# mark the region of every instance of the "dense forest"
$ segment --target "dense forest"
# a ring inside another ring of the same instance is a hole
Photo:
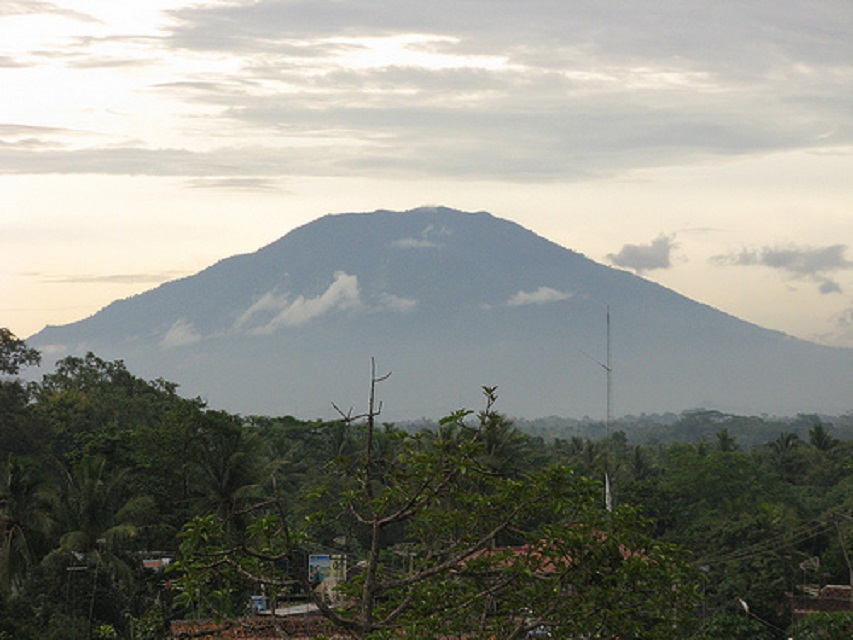
[[[39,364],[41,356],[4,328],[0,331],[0,638],[167,638],[171,621],[202,619],[230,620],[248,614],[252,596],[262,593],[278,604],[313,600],[332,626],[356,637],[570,637],[749,639],[850,637],[853,613],[827,612],[795,617],[795,604],[820,593],[820,587],[853,583],[853,416],[744,417],[703,410],[619,420],[608,426],[596,421],[512,421],[500,413],[497,387],[484,387],[484,407],[428,422],[399,425],[380,423],[381,375],[365,382],[365,411],[342,411],[338,421],[228,414],[179,395],[177,383],[137,378],[121,361],[104,361],[93,354],[63,359],[37,383],[19,379],[22,369]],[[307,569],[310,553],[344,558],[351,571],[338,592],[339,607],[316,595]]]

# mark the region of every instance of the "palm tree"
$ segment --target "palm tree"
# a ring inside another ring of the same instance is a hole
[[[812,429],[809,430],[809,441],[812,446],[822,451],[826,451],[834,447],[839,441],[831,436],[821,423],[815,423]]]
[[[736,441],[735,437],[731,436],[727,428],[724,428],[716,433],[717,441],[717,447],[720,452],[732,452],[738,450],[739,446]]]
[[[482,417],[481,428],[478,434],[478,441],[482,443],[483,447],[478,460],[484,467],[497,474],[508,477],[518,477],[528,468],[532,455],[532,449],[529,436],[520,431],[511,421],[501,414],[492,412]]]
[[[640,481],[645,480],[652,476],[655,472],[655,468],[650,458],[650,453],[643,447],[638,445],[633,448],[633,455],[630,463],[630,467],[631,478],[635,481]]]
[[[16,593],[27,571],[40,557],[47,547],[49,535],[53,524],[50,515],[50,507],[56,489],[49,477],[35,465],[24,459],[10,455],[0,467],[0,533],[2,540],[0,551],[0,589],[6,593]]]
[[[132,577],[132,570],[120,556],[121,552],[126,550],[130,541],[138,535],[140,526],[152,511],[154,502],[149,496],[126,498],[128,470],[124,469],[111,471],[105,459],[98,457],[87,457],[65,474],[61,498],[58,505],[58,518],[63,532],[60,539],[60,547],[67,551],[75,552],[95,559],[98,566],[103,563],[129,585]]]
[[[793,451],[800,443],[799,437],[796,433],[788,432],[782,432],[776,440],[771,443],[771,447],[775,455],[780,456],[780,457]]]
[[[260,441],[256,434],[249,432],[235,417],[221,412],[209,411],[204,414],[203,425],[195,444],[195,468],[198,473],[196,486],[200,493],[198,508],[203,513],[215,513],[229,524],[229,529],[240,530],[239,516],[251,502],[260,496],[262,479],[269,476],[260,472],[265,461],[261,456]]]
[[[786,480],[791,482],[797,476],[798,472],[797,457],[796,459],[795,452],[801,443],[799,436],[795,433],[789,432],[783,432],[776,440],[770,443],[773,460],[776,466]]]

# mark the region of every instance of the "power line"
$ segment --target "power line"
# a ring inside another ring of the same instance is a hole
[[[792,547],[803,542],[836,529],[836,523],[817,526],[818,522],[804,524],[792,530],[732,552],[709,557],[698,560],[699,564],[719,564],[729,562],[746,560],[761,555],[775,552]]]

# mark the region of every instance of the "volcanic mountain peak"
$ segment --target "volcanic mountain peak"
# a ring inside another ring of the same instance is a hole
[[[291,414],[307,417],[329,416],[330,401],[346,398],[356,405],[364,395],[366,363],[374,356],[395,373],[384,387],[390,418],[436,417],[463,404],[474,406],[481,385],[501,385],[503,410],[515,415],[602,415],[603,371],[584,354],[603,351],[605,308],[613,313],[615,412],[630,413],[705,407],[748,412],[842,412],[849,409],[853,361],[852,350],[818,346],[749,324],[626,272],[598,264],[512,223],[484,212],[466,213],[441,207],[426,207],[409,211],[327,215],[254,252],[225,259],[199,273],[111,305],[86,320],[62,327],[48,327],[30,341],[59,355],[93,350],[102,357],[124,359],[135,373],[178,381],[186,391],[207,397],[212,405],[244,413]]]

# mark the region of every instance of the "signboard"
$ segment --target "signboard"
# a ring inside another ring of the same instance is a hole
[[[335,589],[339,582],[346,578],[346,563],[345,556],[340,554],[311,554],[308,560],[308,581],[314,590],[330,601],[335,598]]]

